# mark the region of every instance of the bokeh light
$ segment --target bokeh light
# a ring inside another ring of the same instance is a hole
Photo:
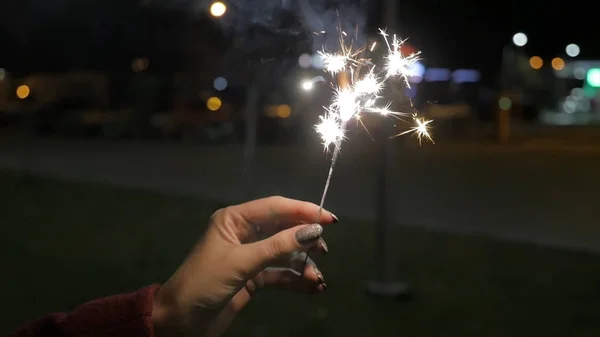
[[[141,72],[147,70],[147,69],[149,65],[149,60],[146,58],[137,58],[132,61],[132,70],[135,72]]]
[[[5,69],[1,68],[0,69],[0,81],[4,80],[5,76],[6,76],[6,72]]]
[[[421,62],[417,61],[410,66],[410,70],[409,72],[416,77],[421,77],[425,74],[426,70],[425,66],[421,63]]]
[[[17,97],[21,99],[26,99],[30,94],[30,90],[29,86],[25,85],[21,85],[17,88],[16,93]]]
[[[543,66],[543,61],[541,57],[537,56],[534,56],[530,58],[529,63],[532,68],[536,70],[538,70],[542,68]]]
[[[325,64],[325,62],[323,58],[320,54],[316,53],[312,55],[312,64],[313,68],[318,69],[323,69]]]
[[[210,10],[211,15],[215,17],[220,17],[224,15],[227,9],[227,7],[223,2],[217,1],[211,5]]]
[[[573,74],[574,77],[579,80],[584,80],[586,77],[586,69],[581,67],[578,67],[574,69]]]
[[[218,77],[214,80],[213,85],[213,87],[218,91],[222,91],[226,89],[228,85],[228,81],[223,77]]]
[[[311,67],[312,63],[312,56],[309,54],[303,53],[305,54],[300,55],[298,62],[299,66],[303,68],[307,68]]]
[[[554,70],[558,71],[563,69],[565,67],[565,63],[563,59],[559,57],[557,57],[553,59],[551,63]]]
[[[513,36],[513,42],[516,46],[521,47],[525,46],[527,44],[528,40],[528,39],[527,35],[521,32],[517,33]]]
[[[206,104],[208,109],[212,111],[218,111],[222,104],[222,100],[217,97],[212,97],[208,99]]]
[[[312,90],[314,85],[312,81],[310,80],[304,80],[301,85],[303,90],[308,91]]]
[[[291,107],[288,105],[279,105],[277,108],[277,116],[281,118],[286,118],[290,117],[291,113]]]
[[[570,57],[577,57],[580,53],[580,47],[576,44],[568,44],[565,50],[567,55]]]
[[[511,109],[512,105],[512,101],[507,97],[504,97],[500,98],[498,103],[501,110],[502,110],[506,111]]]
[[[600,87],[600,68],[593,68],[588,70],[586,78],[587,83],[592,87],[596,88]]]

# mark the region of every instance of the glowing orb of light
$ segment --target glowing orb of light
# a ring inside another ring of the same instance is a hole
[[[228,84],[228,81],[223,77],[218,77],[214,80],[213,85],[213,86],[217,91],[221,91],[225,90]]]
[[[18,87],[16,91],[16,94],[19,99],[23,99],[27,98],[30,94],[30,90],[29,86],[25,85],[22,85]]]
[[[208,99],[206,104],[208,109],[212,111],[216,111],[219,110],[222,104],[222,101],[217,97],[212,97]]]
[[[521,47],[525,46],[527,44],[528,40],[528,39],[527,35],[521,32],[517,33],[513,36],[513,42],[516,46]]]
[[[570,57],[577,57],[580,53],[580,47],[576,44],[570,44],[566,46],[566,54]]]
[[[312,81],[310,80],[304,80],[301,85],[303,90],[308,91],[312,90],[314,85]]]
[[[215,17],[220,17],[224,15],[227,9],[227,7],[223,2],[217,1],[211,5],[210,10],[211,15]]]

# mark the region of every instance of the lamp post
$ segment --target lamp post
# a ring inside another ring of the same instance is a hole
[[[404,298],[411,292],[408,285],[397,280],[396,270],[397,268],[396,253],[393,248],[394,244],[394,227],[389,215],[390,211],[389,184],[389,172],[396,172],[393,168],[396,156],[395,142],[388,140],[391,133],[391,124],[383,122],[379,126],[379,135],[377,143],[378,151],[378,163],[375,202],[376,217],[375,230],[375,278],[367,283],[367,292],[375,296],[393,298]],[[382,8],[384,25],[390,29],[395,29],[397,8],[395,0],[384,0]],[[390,97],[402,97],[397,91],[395,83],[391,83],[389,90],[394,95]]]
[[[503,48],[502,54],[501,69],[502,74],[501,83],[501,89],[506,90],[513,85],[514,76],[515,72],[514,72],[516,64],[517,59],[517,55],[516,48],[520,48],[525,46],[528,42],[528,36],[524,33],[520,32],[513,35],[512,44],[506,44]]]
[[[243,194],[242,200],[252,200],[254,189],[254,161],[256,153],[257,141],[258,117],[259,102],[261,94],[261,87],[264,83],[263,76],[253,76],[252,81],[249,86],[243,112],[244,125],[245,129],[244,136],[244,142],[242,158]],[[225,14],[230,10],[234,12],[232,16],[231,23],[234,27],[238,24],[243,14],[238,6],[232,5],[230,9],[224,2],[218,1],[214,1],[210,6],[209,11],[210,15],[217,19],[226,19]],[[243,41],[248,40],[245,31],[241,37]]]
[[[501,66],[501,87],[499,101],[506,98],[508,91],[512,90],[515,83],[515,79],[517,73],[515,69],[517,65],[518,58],[517,49],[525,46],[528,42],[528,38],[526,34],[522,32],[518,32],[512,36],[512,44],[506,44],[503,48]],[[510,119],[511,109],[505,109],[501,108],[497,110],[497,127],[498,139],[501,144],[507,144],[510,134]]]

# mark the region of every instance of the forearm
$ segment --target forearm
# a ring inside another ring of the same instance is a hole
[[[52,336],[59,337],[63,336],[76,337],[122,336],[139,337],[154,337],[154,330],[152,318],[154,295],[160,286],[154,285],[135,292],[108,297],[91,301],[80,306],[70,313],[64,313],[50,314],[22,327],[13,333],[11,337],[41,337]]]

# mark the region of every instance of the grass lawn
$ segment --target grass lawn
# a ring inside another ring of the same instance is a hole
[[[329,291],[318,297],[272,292],[261,294],[237,320],[229,336],[354,336],[369,337],[392,336],[528,336],[599,336],[600,329],[600,256],[501,242],[484,238],[447,235],[398,228],[397,239],[398,269],[402,271],[403,278],[414,286],[415,293],[411,301],[401,302],[373,299],[364,294],[364,282],[372,272],[372,234],[370,226],[341,219],[341,223],[325,233],[332,253],[317,259],[329,286]],[[134,290],[149,284],[163,281],[173,271],[202,231],[207,218],[217,206],[215,203],[142,191],[93,185],[65,183],[48,178],[31,178],[23,182],[16,173],[0,172],[0,193],[2,234],[0,238],[1,291],[0,298],[3,307],[0,334],[4,335],[20,323],[50,311],[66,311],[85,301],[96,297]]]

